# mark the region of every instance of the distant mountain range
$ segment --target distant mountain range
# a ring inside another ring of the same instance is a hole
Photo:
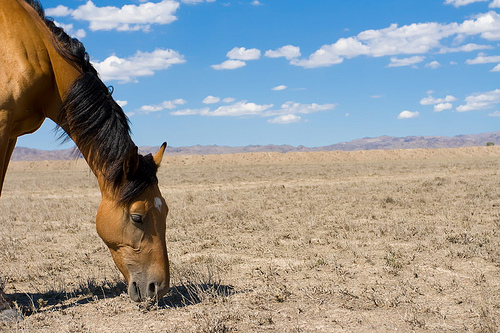
[[[451,137],[435,136],[415,136],[399,137],[383,136],[372,138],[365,138],[319,147],[310,147],[300,146],[296,147],[288,145],[252,145],[240,147],[221,146],[213,145],[203,146],[199,145],[186,147],[167,147],[167,154],[172,155],[198,155],[243,153],[258,152],[277,152],[281,153],[294,152],[327,151],[354,151],[358,150],[393,149],[434,148],[452,148],[472,146],[485,146],[487,142],[491,142],[496,145],[500,145],[500,131],[487,133],[467,135],[459,135]],[[63,160],[74,159],[79,153],[73,149],[55,150],[48,151],[21,147],[16,147],[11,160],[16,161]],[[139,149],[142,154],[154,153],[159,147],[140,147]]]

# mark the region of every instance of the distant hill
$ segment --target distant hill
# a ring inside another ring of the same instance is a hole
[[[200,155],[263,152],[277,152],[281,153],[294,152],[323,151],[349,151],[364,150],[387,149],[440,148],[453,148],[475,146],[485,146],[487,142],[492,142],[496,145],[500,145],[500,131],[487,133],[468,135],[459,135],[451,137],[435,136],[415,136],[399,137],[383,136],[372,138],[364,138],[335,144],[326,146],[312,148],[301,146],[296,147],[288,145],[252,145],[240,147],[220,146],[215,145],[203,146],[199,145],[187,147],[167,147],[167,154],[172,155]],[[73,149],[57,150],[47,151],[21,147],[16,147],[13,153],[12,161],[62,160],[73,159],[80,154]],[[157,151],[158,147],[140,147],[139,149],[142,154],[153,153]]]
[[[11,158],[12,161],[28,161],[51,160],[68,160],[73,159],[80,156],[79,151],[73,148],[61,150],[41,150],[29,148],[21,147],[15,147],[14,151]]]
[[[484,146],[488,142],[492,142],[496,145],[500,145],[500,131],[487,133],[468,135],[459,135],[451,137],[435,136],[419,136],[397,137],[384,136],[373,138],[369,138],[357,139],[352,141],[321,147],[318,149],[328,151],[338,150],[345,151],[363,150],[384,149],[401,149],[424,148],[453,148],[475,146]]]

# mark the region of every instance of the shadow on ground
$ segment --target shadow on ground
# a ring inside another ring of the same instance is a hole
[[[89,303],[100,299],[113,298],[119,296],[127,291],[127,286],[124,282],[116,281],[99,281],[89,280],[73,291],[56,291],[52,290],[44,293],[14,293],[7,296],[24,315],[28,316],[36,312],[44,311],[46,309],[57,310],[61,310],[75,306]]]
[[[215,299],[226,298],[236,293],[234,287],[217,283],[192,283],[184,284],[172,287],[167,297],[162,298],[158,304],[160,308],[179,308],[200,303],[201,302],[206,299]]]
[[[89,303],[97,300],[114,298],[127,293],[127,286],[124,282],[116,281],[89,281],[73,291],[49,291],[45,293],[16,293],[8,295],[8,297],[22,313],[25,317],[37,312],[61,310]],[[169,294],[165,297],[159,300],[157,307],[149,307],[150,309],[155,308],[161,309],[174,308],[179,308],[197,304],[206,299],[216,299],[228,297],[235,294],[234,287],[217,283],[189,283],[171,287]]]

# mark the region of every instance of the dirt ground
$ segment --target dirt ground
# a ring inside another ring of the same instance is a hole
[[[1,332],[281,332],[441,332],[500,332],[500,147],[475,147],[454,149],[299,153],[280,154],[274,153],[166,157],[159,174],[160,187],[171,211],[167,220],[167,235],[172,277],[170,294],[155,305],[148,306],[132,302],[106,247],[96,233],[94,218],[100,195],[95,179],[83,161],[15,162],[11,164],[0,203],[0,276],[7,292],[23,313],[17,320],[0,323]]]

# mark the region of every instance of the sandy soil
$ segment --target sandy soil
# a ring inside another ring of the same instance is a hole
[[[166,157],[159,173],[160,186],[170,208],[167,235],[172,274],[172,289],[169,295],[153,306],[139,305],[129,300],[120,274],[114,265],[107,249],[95,232],[94,214],[101,198],[95,179],[84,161],[12,162],[0,203],[0,243],[0,274],[7,292],[23,313],[16,321],[0,323],[0,331],[13,332],[382,332],[394,331],[498,332],[500,328],[500,147],[474,147],[456,149],[291,153],[287,154],[269,153]]]

